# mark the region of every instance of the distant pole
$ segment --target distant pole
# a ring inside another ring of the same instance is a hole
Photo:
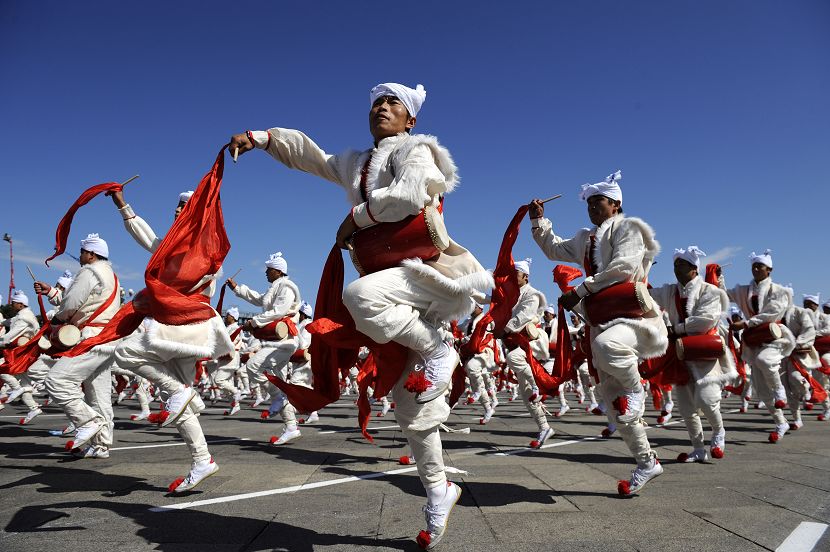
[[[7,298],[7,303],[10,303],[11,299],[11,296],[15,286],[14,281],[14,275],[13,252],[13,247],[12,236],[6,232],[3,239],[9,243],[10,251],[10,275],[9,292]]]

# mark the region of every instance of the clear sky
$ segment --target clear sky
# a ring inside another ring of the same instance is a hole
[[[830,299],[826,194],[830,180],[830,3],[823,1],[464,2],[424,1],[415,3],[325,2],[48,2],[0,1],[0,122],[1,231],[14,236],[17,286],[32,290],[25,264],[52,283],[60,273],[42,264],[53,248],[56,223],[79,193],[90,185],[142,175],[125,189],[127,199],[161,236],[169,227],[178,192],[194,188],[232,132],[280,126],[301,129],[332,153],[371,146],[367,122],[369,89],[379,82],[423,83],[429,94],[418,119],[417,131],[436,135],[454,156],[462,179],[460,188],[446,198],[445,211],[450,234],[492,269],[505,227],[520,204],[561,192],[565,197],[547,206],[556,230],[566,236],[589,224],[578,186],[622,169],[625,212],[651,223],[664,250],[651,274],[653,283],[670,282],[672,248],[695,244],[726,264],[728,283],[749,281],[748,253],[772,248],[777,282],[794,284],[796,294],[822,291]],[[317,178],[289,170],[259,151],[227,164],[222,196],[232,248],[225,266],[227,274],[243,269],[237,280],[265,289],[263,262],[271,252],[282,251],[306,299],[314,301],[322,265],[349,206],[341,189]],[[110,243],[111,258],[125,286],[140,290],[148,254],[127,235],[112,201],[101,196],[81,210],[73,227],[69,250],[76,255],[80,238],[97,231]],[[531,281],[553,298],[552,267],[533,242],[526,222],[514,252],[517,258],[534,257]],[[0,292],[7,301],[8,247],[0,242]],[[55,266],[75,267],[65,254]]]

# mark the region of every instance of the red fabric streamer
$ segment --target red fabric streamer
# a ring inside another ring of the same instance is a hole
[[[814,404],[819,404],[823,402],[828,398],[828,394],[818,381],[814,379],[793,354],[789,359],[794,369],[800,373],[808,382],[811,388],[811,396],[808,402]]]
[[[740,382],[737,386],[729,385],[724,385],[724,390],[736,395],[742,395],[744,391],[748,378],[746,372],[746,364],[741,357],[734,344],[734,334],[732,329],[730,328],[727,336],[729,352],[732,356],[734,360],[738,374]]]
[[[554,355],[554,364],[557,375],[566,381],[577,377],[576,370],[575,355],[565,314],[565,310],[561,302],[558,302],[557,325],[556,334],[557,338]],[[557,265],[553,271],[553,280],[559,287],[563,295],[575,288],[569,284],[583,275],[582,271],[576,268],[565,265]]]
[[[686,385],[689,381],[689,372],[683,362],[678,358],[676,350],[676,344],[674,340],[670,340],[668,348],[665,354],[659,357],[646,360],[640,364],[639,368],[642,378],[650,380],[654,384],[661,386],[676,385]]]
[[[210,284],[199,284],[204,276],[218,272],[230,248],[230,244],[225,231],[220,196],[224,164],[224,146],[209,172],[204,176],[196,190],[150,259],[145,272],[145,289],[139,292],[131,302],[124,305],[96,336],[86,339],[68,351],[53,356],[73,357],[86,353],[95,346],[113,341],[131,334],[147,315],[164,324],[179,325],[192,324],[208,320],[216,314],[201,291]],[[106,190],[101,185],[87,190],[70,210],[61,222],[57,234],[68,233],[72,218],[82,199],[95,190],[85,201]]]
[[[101,193],[107,194],[123,190],[123,185],[113,182],[109,182],[91,187],[84,191],[72,205],[57,226],[56,236],[55,253],[44,262],[48,266],[50,261],[65,252],[68,237],[73,219],[75,214],[81,206],[85,205],[94,198]]]
[[[465,385],[466,371],[463,364],[459,362],[454,369],[451,380],[452,388],[449,398],[449,405],[452,406],[456,404],[465,389]]]
[[[554,395],[558,394],[558,388],[566,380],[556,375],[548,374],[543,367],[534,356],[530,345],[530,341],[524,333],[513,333],[505,335],[504,339],[505,345],[511,347],[519,347],[524,351],[536,383],[539,389],[540,394]]]
[[[500,335],[511,316],[513,308],[518,301],[519,293],[519,287],[515,271],[515,266],[512,254],[512,250],[519,233],[521,222],[528,211],[530,205],[523,205],[518,210],[511,221],[504,235],[493,274],[495,285],[491,298],[491,303],[488,312],[495,324],[494,333]]]
[[[711,263],[706,265],[705,270],[705,282],[718,287],[718,280],[721,269],[720,265],[715,263]]]

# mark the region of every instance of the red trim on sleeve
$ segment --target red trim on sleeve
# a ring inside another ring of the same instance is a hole
[[[248,130],[247,132],[246,130],[246,135],[250,142],[253,148],[256,148],[256,143],[253,136],[252,131]]]
[[[377,224],[378,222],[373,216],[370,209],[368,199],[365,204],[366,204],[366,211],[368,216],[373,223]]]
[[[266,131],[268,136],[268,140],[266,144],[265,149],[268,150],[272,141],[272,136],[270,132],[271,131]]]

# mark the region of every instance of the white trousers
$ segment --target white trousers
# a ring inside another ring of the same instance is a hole
[[[593,363],[599,374],[601,391],[611,420],[611,412],[620,433],[639,467],[647,467],[656,456],[651,448],[646,435],[645,425],[641,418],[626,424],[619,421],[619,413],[613,406],[613,400],[638,387],[640,383],[640,375],[638,369],[638,336],[633,328],[624,324],[617,324],[593,337],[591,346]],[[596,329],[591,328],[592,336]]]
[[[490,407],[491,402],[486,385],[485,386],[484,374],[488,372],[486,360],[483,355],[477,354],[468,361],[465,366],[465,370],[469,379],[471,389],[474,394],[479,392],[479,401],[486,409]]]
[[[545,411],[540,401],[531,401],[530,398],[533,394],[536,386],[534,377],[525,352],[522,348],[518,347],[507,353],[506,358],[508,367],[512,369],[518,381],[519,390],[524,404],[527,410],[531,415],[540,431],[549,427]]]
[[[764,402],[776,425],[782,425],[787,423],[782,410],[775,407],[775,400],[786,400],[786,393],[780,374],[783,357],[780,349],[775,346],[752,347],[744,344],[742,355],[743,359],[752,366],[752,385],[759,398]]]
[[[138,334],[125,339],[116,347],[115,358],[119,367],[133,372],[150,381],[169,396],[182,388],[191,386],[195,377],[197,357],[189,356],[176,357],[175,353],[157,350],[143,340],[144,335]],[[199,412],[192,401],[189,406],[174,424],[188,447],[194,463],[210,460],[210,455],[204,434],[198,420]]]
[[[678,408],[684,420],[692,445],[694,449],[701,449],[705,446],[702,426],[699,413],[702,412],[712,429],[713,434],[718,434],[723,428],[723,422],[720,409],[721,391],[721,385],[715,382],[698,385],[694,381],[688,384],[675,386]]]
[[[269,390],[274,387],[268,380],[263,372],[267,370],[277,375],[284,379],[284,375],[280,374],[286,367],[291,356],[297,349],[297,344],[296,339],[287,339],[280,342],[264,342],[263,347],[252,356],[246,364],[249,375],[249,379],[255,384],[268,384]]]
[[[433,304],[442,304],[447,301],[447,297],[419,284],[405,269],[397,267],[384,270],[362,277],[348,285],[344,291],[343,301],[355,321],[356,329],[378,343],[382,344],[392,341],[401,344],[423,356],[440,346],[442,339],[436,327],[424,321],[424,317]]]
[[[76,357],[63,357],[58,360],[49,372],[45,382],[46,390],[55,402],[62,407],[67,416],[77,429],[91,421],[103,424],[103,429],[92,439],[91,444],[108,448],[113,444],[113,411],[111,401],[111,369],[113,358],[111,353],[105,354],[93,351]]]

